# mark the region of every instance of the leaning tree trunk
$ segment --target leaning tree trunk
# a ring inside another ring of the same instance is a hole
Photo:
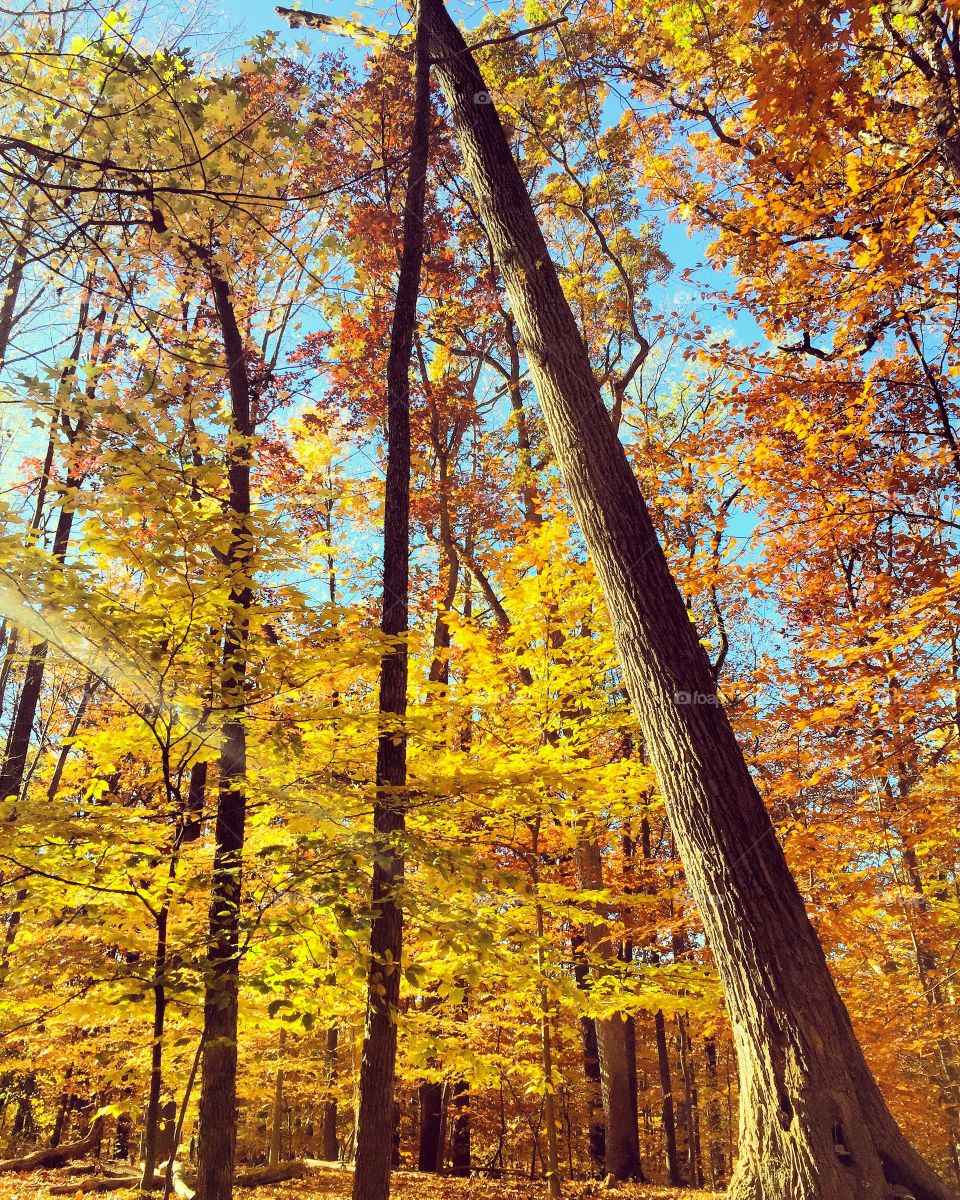
[[[723,981],[739,1061],[741,1085],[741,1154],[730,1192],[739,1200],[854,1200],[882,1200],[892,1183],[904,1184],[921,1200],[946,1200],[951,1192],[902,1136],[869,1070],[775,833],[715,690],[708,661],[666,561],[637,482],[605,410],[586,347],[546,247],[530,199],[476,62],[440,0],[422,0],[421,20],[428,26],[438,74],[461,145],[464,167],[506,286],[557,457],[606,597],[624,673],[662,789],[686,871]]]
[[[354,1200],[388,1200],[390,1184],[397,1030],[403,924],[400,896],[404,867],[402,839],[405,826],[406,746],[407,654],[404,638],[408,622],[410,459],[409,377],[423,254],[425,178],[427,169],[430,108],[428,41],[422,22],[417,22],[414,114],[402,230],[403,240],[387,368],[387,427],[388,459],[385,488],[382,632],[393,642],[381,659],[379,706],[381,723],[377,749],[374,830],[376,845],[372,884],[373,921],[371,929],[366,1022],[360,1072]]]
[[[208,923],[198,1150],[198,1194],[205,1200],[231,1200],[236,1144],[236,1093],[242,867],[246,810],[246,681],[250,607],[254,597],[250,581],[254,541],[249,526],[250,511],[251,440],[255,429],[245,350],[228,284],[215,267],[211,269],[211,286],[223,337],[231,408],[231,424],[228,445],[228,511],[231,524],[231,539],[225,566],[233,572],[221,664],[223,719],[221,737],[213,870]]]

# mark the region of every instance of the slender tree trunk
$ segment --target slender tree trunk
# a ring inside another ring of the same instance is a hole
[[[698,1129],[698,1099],[691,1053],[690,1041],[686,1027],[686,1020],[683,1014],[677,1014],[677,1042],[679,1058],[684,1086],[684,1119],[685,1117],[689,1183],[692,1187],[699,1188],[703,1184]]]
[[[605,1126],[605,1164],[607,1172],[618,1181],[643,1180],[637,1118],[635,1052],[627,1019],[617,1012],[612,1017],[595,1019]],[[599,845],[592,837],[581,837],[577,845],[576,858],[579,887],[587,891],[603,888],[602,864]],[[614,958],[609,932],[605,923],[599,918],[584,928],[587,946],[601,961],[608,962]]]
[[[68,1063],[64,1078],[64,1084],[59,1103],[53,1131],[50,1141],[50,1147],[55,1148],[60,1145],[67,1127],[68,1119],[74,1100],[74,1096],[70,1083],[73,1073],[73,1065]]]
[[[601,1177],[605,1174],[606,1155],[605,1150],[605,1128],[598,1044],[596,1026],[593,1018],[582,1016],[580,1022],[584,1073],[587,1085],[588,1137],[588,1152],[594,1176]],[[574,976],[578,986],[585,990],[588,985],[588,966],[584,959],[583,950],[584,938],[578,934],[573,941]]]
[[[201,1085],[199,1108],[198,1193],[205,1200],[231,1200],[236,1142],[236,1093],[242,867],[246,810],[246,685],[249,614],[254,595],[249,581],[253,554],[250,514],[251,441],[255,432],[251,392],[244,347],[228,283],[214,269],[210,270],[211,285],[224,342],[231,407],[231,425],[228,443],[228,507],[231,524],[231,542],[225,565],[233,574],[223,646],[220,699],[225,715],[222,724],[213,872],[209,913]]]
[[[737,1200],[821,1200],[883,1200],[892,1182],[908,1186],[920,1200],[946,1200],[952,1193],[908,1143],[892,1118],[870,1073],[766,811],[714,688],[709,662],[669,569],[632,470],[611,426],[580,331],[563,291],[493,103],[477,103],[489,98],[475,61],[440,0],[422,0],[422,18],[429,28],[438,75],[450,109],[477,207],[495,252],[548,424],[553,447],[606,597],[626,680],[662,790],[686,871],[722,978],[739,1061],[741,1084],[741,1153],[730,1195]]]
[[[166,1007],[166,990],[165,986],[167,947],[168,908],[165,904],[156,915],[156,942],[152,989],[154,998],[154,1005],[150,1075],[147,1110],[144,1134],[143,1167],[141,1187],[147,1188],[151,1185],[157,1164],[157,1150],[160,1122],[160,1105],[162,1086],[163,1041]]]
[[[549,1194],[553,1199],[561,1196],[561,1181],[559,1169],[559,1152],[556,1121],[552,1033],[549,998],[547,989],[544,944],[544,916],[542,906],[538,898],[535,905],[537,960],[537,967],[540,978],[541,1044],[542,1067],[544,1078],[543,1114],[546,1122],[547,1143],[546,1174]],[[531,870],[534,889],[539,888],[539,844],[540,818],[536,817],[532,825]]]
[[[5,622],[5,637],[3,651],[3,663],[0,669],[0,716],[1,718],[6,706],[6,699],[9,683],[18,652],[20,637],[19,630],[9,622]]]
[[[23,205],[24,217],[21,232],[14,245],[10,266],[2,285],[3,291],[0,307],[0,370],[2,370],[8,354],[11,336],[17,320],[17,307],[27,262],[29,242],[34,230],[35,195],[31,194]]]
[[[374,827],[377,847],[372,880],[373,920],[371,934],[366,1023],[361,1067],[353,1200],[388,1200],[393,1138],[393,1100],[403,923],[400,895],[404,865],[402,840],[405,826],[407,659],[405,640],[408,622],[410,440],[409,405],[409,376],[423,253],[425,179],[427,170],[430,108],[428,33],[417,19],[414,111],[402,234],[403,240],[387,370],[387,415],[388,459],[384,508],[384,576],[382,630],[394,643],[381,660],[379,707],[382,719],[377,751]]]
[[[285,1046],[285,1030],[281,1030],[279,1041],[279,1058],[275,1083],[274,1096],[272,1112],[270,1142],[268,1156],[268,1164],[273,1165],[281,1162],[284,1106],[284,1071],[283,1066]]]
[[[337,1101],[334,1092],[337,1080],[338,1027],[331,1024],[326,1030],[325,1060],[326,1086],[328,1090],[328,1097],[324,1100],[321,1112],[322,1134],[322,1158],[327,1161],[337,1161],[339,1157],[339,1149],[337,1131]]]
[[[707,1121],[709,1136],[710,1187],[716,1191],[725,1172],[723,1148],[720,1143],[721,1115],[717,1094],[717,1050],[715,1038],[710,1037],[705,1039],[704,1050],[706,1073],[709,1091],[707,1098]]]
[[[664,1014],[659,1010],[654,1014],[655,1034],[661,1095],[661,1113],[664,1142],[665,1162],[668,1181],[673,1186],[680,1186],[681,1179],[678,1165],[676,1131],[668,1042],[666,1036]]]
[[[458,1177],[469,1176],[471,1169],[471,1132],[470,1093],[469,1086],[465,1080],[456,1080],[452,1087],[451,1102],[453,1113],[451,1141],[451,1174]]]

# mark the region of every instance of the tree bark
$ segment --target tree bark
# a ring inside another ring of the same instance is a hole
[[[921,1200],[946,1200],[952,1193],[902,1136],[869,1070],[769,818],[715,691],[710,665],[666,561],[633,472],[610,423],[583,340],[544,242],[530,199],[476,62],[440,0],[422,0],[422,18],[429,31],[437,70],[462,150],[464,167],[506,286],[557,457],[605,595],[627,684],[653,761],[686,871],[724,986],[741,1076],[741,1153],[730,1194],[737,1200],[821,1200],[882,1200],[892,1183],[906,1186]]]
[[[228,441],[228,507],[231,524],[231,540],[224,565],[233,573],[221,664],[221,703],[225,713],[221,736],[214,858],[209,915],[199,1119],[198,1190],[204,1200],[230,1200],[236,1147],[236,1089],[242,863],[246,810],[246,681],[249,613],[254,595],[249,581],[253,552],[250,518],[251,442],[255,429],[244,345],[228,283],[215,268],[209,271],[214,301],[223,336],[232,421]]]
[[[428,36],[421,20],[417,19],[414,111],[402,233],[402,247],[387,369],[387,425],[388,459],[384,508],[383,634],[394,641],[381,660],[379,705],[381,721],[377,750],[374,826],[376,845],[372,884],[373,919],[371,933],[366,1022],[360,1074],[354,1200],[386,1200],[389,1195],[393,1136],[393,1097],[397,1040],[396,1013],[399,999],[403,920],[400,896],[404,867],[402,839],[405,827],[407,654],[404,637],[408,624],[410,456],[409,378],[423,255],[425,181],[428,157],[430,97]]]

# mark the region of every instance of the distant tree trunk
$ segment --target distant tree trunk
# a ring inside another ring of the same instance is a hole
[[[419,1113],[418,1170],[428,1172],[437,1172],[440,1149],[442,1114],[442,1084],[438,1082],[426,1081],[418,1085]]]
[[[709,1140],[710,1187],[714,1190],[718,1189],[725,1173],[724,1153],[720,1140],[721,1118],[717,1094],[717,1050],[715,1038],[707,1037],[704,1044],[704,1057],[709,1090],[707,1102]]]
[[[594,1176],[601,1177],[605,1174],[606,1167],[604,1114],[596,1026],[592,1017],[580,1017],[581,1040],[583,1049],[583,1067],[587,1085],[588,1151]],[[578,986],[583,989],[587,987],[588,967],[583,955],[584,938],[578,934],[573,940],[574,976]]]
[[[123,1112],[118,1116],[116,1124],[113,1153],[115,1158],[120,1161],[129,1161],[131,1150],[132,1121],[129,1112]]]
[[[371,933],[366,1025],[361,1066],[353,1200],[388,1200],[390,1181],[398,1004],[402,955],[402,910],[399,894],[404,868],[402,839],[405,827],[407,656],[404,638],[408,622],[410,437],[409,406],[409,377],[423,254],[425,185],[428,157],[430,102],[428,35],[418,19],[416,39],[415,99],[402,232],[403,239],[387,370],[387,427],[388,459],[384,505],[383,634],[395,642],[381,660],[379,708],[382,717],[377,752],[374,828],[377,841],[372,884],[373,919]]]
[[[202,833],[208,766],[206,761],[193,763],[190,775],[184,827],[182,841],[187,844],[197,841]]]
[[[18,799],[24,784],[27,757],[38,707],[49,646],[45,640],[32,645],[9,733],[3,765],[0,769],[0,799],[12,796]],[[76,417],[72,426],[58,406],[53,415],[31,521],[29,537],[35,538],[41,529],[48,492],[53,482],[56,447],[60,424],[65,427],[69,446],[74,446],[87,427],[88,417],[84,411]],[[85,474],[72,462],[68,462],[64,481],[60,487],[61,497],[51,550],[52,559],[61,565],[65,562],[71,538],[75,512],[71,494],[83,484]],[[67,388],[75,378],[90,315],[88,291],[93,282],[89,279],[80,307],[70,357],[60,376],[60,385]],[[104,350],[104,315],[102,311],[95,321],[89,356],[90,364],[95,366],[109,349]],[[84,397],[92,404],[95,394],[96,382],[89,382]]]
[[[422,15],[434,44],[436,69],[458,134],[465,170],[502,275],[550,431],[552,445],[604,591],[624,672],[724,987],[741,1070],[741,1152],[730,1194],[736,1200],[788,1195],[793,1200],[881,1200],[891,1183],[906,1185],[920,1200],[947,1200],[952,1193],[902,1136],[871,1076],[770,820],[715,692],[711,667],[665,559],[637,482],[609,420],[582,336],[549,255],[533,207],[493,104],[475,102],[488,94],[473,57],[440,0],[422,0]]]
[[[2,300],[0,304],[0,370],[4,365],[8,354],[11,336],[17,320],[17,307],[28,257],[28,245],[34,232],[35,194],[32,190],[28,197],[21,201],[21,210],[24,214],[20,233],[14,241],[10,267],[2,284]],[[8,225],[4,232],[10,237],[11,231]]]
[[[469,1176],[471,1169],[471,1139],[470,1094],[469,1086],[465,1080],[457,1080],[453,1085],[451,1099],[453,1114],[451,1140],[451,1173],[458,1177]]]
[[[686,1127],[686,1135],[689,1184],[698,1189],[703,1183],[698,1124],[698,1099],[690,1043],[683,1014],[677,1014],[677,1042],[684,1088],[684,1115]]]
[[[664,1142],[665,1162],[668,1181],[673,1186],[681,1186],[681,1180],[678,1163],[675,1119],[668,1044],[666,1036],[664,1014],[659,1010],[654,1014],[655,1034],[661,1095],[661,1113]]]
[[[437,1150],[436,1171],[441,1174],[445,1172],[446,1166],[446,1151],[448,1136],[451,1087],[450,1081],[448,1080],[442,1084],[440,1102],[440,1123]]]
[[[66,1130],[69,1116],[74,1100],[74,1096],[70,1083],[73,1073],[73,1064],[68,1064],[65,1071],[64,1084],[59,1103],[53,1131],[50,1140],[50,1147],[55,1148],[60,1145]]]
[[[162,1076],[163,1043],[166,1005],[166,972],[168,909],[165,903],[156,915],[156,941],[152,988],[154,999],[153,1030],[151,1049],[151,1062],[147,1109],[144,1133],[143,1164],[141,1187],[150,1188],[158,1162],[157,1150],[159,1129]]]
[[[200,1100],[199,1105],[198,1193],[205,1200],[231,1200],[236,1142],[236,1094],[241,895],[246,806],[246,685],[249,614],[254,595],[249,578],[253,551],[250,515],[251,442],[255,428],[245,349],[228,283],[207,255],[214,301],[223,336],[232,413],[228,449],[228,508],[231,524],[231,538],[225,565],[232,575],[222,655],[221,702],[225,715],[222,723],[212,883],[209,912]]]
[[[605,1125],[605,1169],[618,1181],[644,1179],[640,1156],[637,1115],[635,1050],[627,1019],[619,1013],[595,1021]],[[602,865],[599,845],[592,837],[583,836],[578,840],[576,855],[578,883],[585,892],[603,888]],[[586,945],[602,960],[611,961],[614,956],[607,925],[599,918],[585,927]]]
[[[326,1030],[325,1059],[326,1086],[328,1090],[328,1097],[323,1102],[321,1112],[322,1134],[322,1158],[327,1161],[337,1161],[339,1157],[339,1150],[337,1130],[337,1102],[334,1090],[337,1080],[338,1027],[332,1024]]]
[[[279,1163],[282,1157],[282,1141],[284,1106],[284,1071],[283,1067],[285,1044],[285,1030],[281,1029],[279,1040],[279,1058],[275,1082],[274,1096],[271,1123],[270,1142],[268,1156],[268,1164],[273,1165]]]
[[[544,915],[541,903],[538,898],[535,907],[537,958],[537,966],[540,977],[541,1041],[541,1058],[544,1080],[543,1113],[546,1124],[547,1141],[546,1172],[549,1197],[556,1198],[561,1195],[561,1181],[559,1169],[559,1152],[556,1120],[552,1033],[544,948]],[[536,817],[532,824],[531,871],[534,888],[538,889],[539,877],[539,844],[540,818]]]

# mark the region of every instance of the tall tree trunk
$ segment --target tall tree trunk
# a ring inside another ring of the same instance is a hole
[[[662,788],[672,826],[723,982],[741,1071],[741,1153],[730,1194],[738,1200],[783,1197],[792,1200],[882,1200],[892,1182],[907,1186],[921,1200],[947,1200],[951,1192],[902,1136],[872,1078],[770,821],[715,691],[709,662],[665,559],[635,477],[608,418],[579,329],[548,253],[532,204],[475,61],[440,0],[422,0],[422,16],[434,45],[436,69],[451,112],[478,210],[493,246],[544,411],[556,456],[604,591],[628,687]]]
[[[198,1193],[205,1200],[231,1200],[236,1141],[236,1093],[242,867],[246,809],[246,683],[249,616],[253,595],[250,579],[254,541],[249,526],[250,513],[251,440],[255,432],[251,391],[244,347],[228,282],[211,266],[211,286],[224,343],[231,408],[231,423],[228,441],[228,508],[232,534],[225,564],[233,575],[223,645],[221,676],[221,703],[225,714],[221,734],[214,856],[208,924],[201,1083],[199,1106]]]
[[[404,866],[402,839],[405,827],[407,656],[404,638],[408,622],[410,442],[409,379],[423,253],[425,184],[428,156],[430,101],[428,36],[421,20],[417,19],[414,111],[402,232],[403,239],[387,369],[387,425],[388,459],[384,507],[383,634],[395,641],[381,660],[379,707],[382,718],[377,750],[374,826],[376,845],[372,884],[373,921],[371,931],[366,1023],[361,1063],[353,1200],[387,1200],[390,1184],[397,1026],[403,923],[400,895]]]

